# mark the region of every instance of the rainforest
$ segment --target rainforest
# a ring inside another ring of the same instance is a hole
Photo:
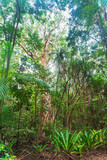
[[[0,160],[107,160],[107,1],[105,0],[0,0]]]

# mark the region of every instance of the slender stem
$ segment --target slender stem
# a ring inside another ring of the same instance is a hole
[[[20,103],[19,110],[19,116],[18,125],[18,129],[17,142],[17,146],[19,146],[19,142],[21,141],[19,141],[20,135],[20,131],[19,133],[20,126],[21,114],[22,103]]]
[[[9,77],[8,76],[9,69],[10,59],[10,46],[8,46],[7,59],[7,65],[5,74],[5,78]]]
[[[35,87],[35,129],[36,127],[36,120],[37,112],[36,114],[37,108],[37,89]]]

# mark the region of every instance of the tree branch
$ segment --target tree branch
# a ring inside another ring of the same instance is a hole
[[[27,53],[28,56],[33,57],[33,56],[32,52],[29,53],[25,47],[20,43],[19,44],[23,50]]]

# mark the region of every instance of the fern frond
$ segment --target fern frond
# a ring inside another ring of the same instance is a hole
[[[3,78],[0,78],[0,99],[3,99],[5,96],[7,89],[8,89],[7,80]]]
[[[49,90],[50,86],[43,80],[38,78],[35,78],[34,75],[30,74],[17,74],[16,78],[19,83],[19,84],[23,84],[28,83],[36,84],[40,87],[42,87],[48,90]]]

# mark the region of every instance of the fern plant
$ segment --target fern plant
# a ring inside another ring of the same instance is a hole
[[[76,131],[74,134],[71,134],[67,129],[65,132],[59,131],[59,132],[55,130],[55,135],[52,137],[50,138],[54,141],[52,143],[54,144],[58,151],[60,151],[62,149],[65,151],[69,151],[70,152],[76,149],[75,147],[77,142],[79,138],[79,132],[78,135]]]
[[[38,144],[35,146],[33,147],[37,150],[35,151],[42,152],[46,150],[50,148],[47,148],[47,144],[43,146],[43,145]]]
[[[95,130],[90,130],[86,131],[86,130],[80,133],[80,143],[85,145],[83,146],[88,149],[96,148],[100,146],[101,145],[100,136],[100,132]]]
[[[34,78],[36,77],[31,74],[27,74],[21,73],[16,75],[17,82],[19,82],[19,84],[33,83],[38,85],[38,87],[42,87],[46,89],[48,92],[50,87],[44,80],[38,78]]]

